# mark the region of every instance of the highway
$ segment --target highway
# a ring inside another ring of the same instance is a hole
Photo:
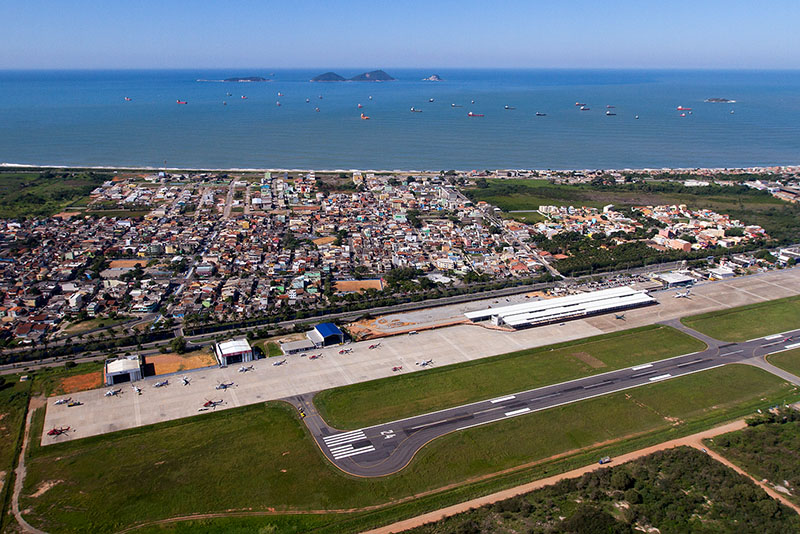
[[[384,476],[398,471],[406,466],[420,449],[431,440],[449,433],[521,416],[535,412],[628,389],[646,385],[733,363],[752,363],[800,386],[800,379],[773,367],[764,360],[765,355],[783,350],[800,347],[800,329],[785,333],[740,343],[726,343],[710,338],[684,326],[677,319],[665,322],[703,341],[709,346],[706,350],[517,393],[347,432],[339,431],[328,426],[316,411],[312,403],[314,393],[292,397],[287,400],[306,413],[305,421],[321,450],[332,463],[349,474],[366,477]]]

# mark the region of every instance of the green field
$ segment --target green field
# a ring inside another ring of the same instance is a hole
[[[13,479],[11,475],[21,445],[22,431],[24,427],[24,419],[30,391],[31,381],[19,382],[19,375],[0,376],[0,510],[5,510],[4,506],[8,505],[11,488],[10,483]],[[5,516],[0,516],[0,528],[5,522]]]
[[[420,493],[455,484],[607,440],[646,433],[647,444],[695,431],[729,418],[744,415],[779,398],[798,398],[796,390],[764,371],[747,366],[733,365],[451,434],[435,440],[418,453],[411,467],[391,476],[377,479],[361,479],[344,475],[326,461],[291,408],[280,403],[267,403],[195,417],[31,450],[21,507],[32,509],[27,520],[49,532],[111,531],[138,522],[188,514],[243,509],[255,511],[334,511],[391,503],[388,509],[337,516],[324,532],[350,532],[400,516],[406,516],[497,489],[499,483],[507,485],[530,479],[530,474],[514,480],[485,480],[466,490],[462,488],[426,497]],[[643,438],[626,440],[615,446],[639,447]],[[60,481],[37,497],[30,496],[49,481]],[[584,464],[599,453],[594,450],[577,459]],[[41,434],[42,416],[37,413],[37,435]],[[303,518],[293,518],[296,526]]]
[[[769,362],[776,366],[797,376],[800,376],[800,349],[792,349],[794,350],[785,351],[770,355],[767,358]]]
[[[91,191],[108,179],[110,175],[92,172],[46,171],[41,173],[35,172],[24,173],[8,172],[0,172],[0,218],[13,218],[29,216],[49,216],[75,203],[83,204]]]
[[[75,322],[69,325],[64,329],[64,333],[69,334],[76,334],[99,328],[104,328],[111,327],[133,320],[129,317],[119,317],[114,319],[106,317],[96,317],[98,318],[89,319],[82,321]]]
[[[800,328],[800,296],[785,298],[682,318],[680,322],[689,327],[719,340],[734,342],[739,342],[785,331]]]
[[[314,402],[321,414],[332,426],[342,429],[353,429],[551,384],[647,362],[703,350],[706,346],[697,339],[669,327],[653,325],[561,344],[525,350],[459,364],[326,390],[316,395]]]

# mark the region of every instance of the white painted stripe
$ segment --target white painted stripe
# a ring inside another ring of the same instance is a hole
[[[795,344],[786,345],[785,348],[788,349],[793,349],[799,347],[800,347],[800,343],[793,343]]]
[[[517,397],[514,395],[504,397],[495,399],[490,401],[493,404],[502,402],[515,399]]]
[[[341,438],[345,436],[349,436],[353,434],[363,433],[365,431],[363,430],[352,430],[349,432],[343,432],[340,434],[335,434],[331,436],[325,436],[322,441],[327,441],[332,439]]]
[[[329,450],[334,454],[347,450],[353,450],[354,448],[352,444],[348,444],[340,446],[330,447],[329,446]]]
[[[353,442],[360,441],[366,439],[366,436],[354,436],[346,439],[341,440],[333,442],[325,443],[329,448]]]
[[[734,351],[722,354],[719,356],[725,356],[729,355],[736,354],[743,352],[743,350],[736,350],[738,351]]]
[[[639,365],[631,368],[631,370],[636,371],[652,367],[654,365],[650,364],[646,364],[642,365]]]
[[[777,334],[773,335],[764,337],[765,340],[772,340],[781,338],[783,336],[780,334]]]
[[[522,408],[524,409],[515,410],[510,412],[506,412],[505,415],[506,417],[510,417],[524,413],[529,412],[531,408]]]
[[[330,446],[338,444],[342,444],[367,438],[363,432],[359,432],[358,434],[344,436],[338,439],[332,439],[325,441],[326,445]]]
[[[334,455],[334,459],[338,460],[344,458],[374,451],[376,449],[372,446],[353,450],[352,451],[336,455]]]
[[[665,375],[661,375],[654,377],[653,377],[648,380],[652,382],[669,378],[673,375],[669,374],[663,374]]]
[[[578,402],[612,394],[619,392],[644,386],[648,384],[640,383],[642,384],[635,384],[621,388],[608,392],[603,392],[577,399],[567,401],[549,406],[534,409],[533,412],[543,411]],[[505,419],[496,419],[488,421],[476,423],[457,428],[456,431],[460,431],[500,421]],[[675,378],[678,378],[692,374],[708,371],[717,368],[721,367],[728,364],[722,363],[717,365],[702,369],[695,370],[684,373]]]

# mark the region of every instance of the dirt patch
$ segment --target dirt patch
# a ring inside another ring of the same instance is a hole
[[[379,279],[375,280],[359,280],[337,281],[335,283],[335,292],[361,292],[368,289],[383,290],[383,280]]]
[[[34,498],[39,497],[56,485],[62,482],[62,480],[52,480],[41,483],[34,493],[29,497]]]
[[[153,365],[156,375],[161,375],[193,369],[212,366],[216,363],[214,357],[207,352],[203,351],[198,351],[181,355],[174,353],[162,354],[146,357],[148,365]]]
[[[64,393],[66,394],[98,388],[103,385],[103,375],[101,371],[87,373],[63,378],[60,382],[60,386]]]
[[[139,265],[143,268],[146,266],[149,260],[144,258],[140,258],[138,259],[126,259],[112,260],[109,264],[109,268],[133,268]]]
[[[588,365],[594,369],[602,368],[607,367],[605,363],[598,359],[585,352],[578,352],[574,353],[571,353],[570,356]]]

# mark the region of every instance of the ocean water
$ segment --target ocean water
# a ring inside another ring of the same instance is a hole
[[[334,70],[347,77],[363,71],[355,69],[287,70],[231,69],[221,70],[123,71],[0,71],[0,163],[55,165],[161,166],[205,168],[411,169],[415,170],[520,168],[555,169],[685,167],[731,167],[800,164],[800,71],[503,70],[386,70],[398,81],[382,83],[312,83],[307,80],[325,70]],[[197,80],[261,75],[274,81],[259,83],[198,82]],[[734,104],[704,103],[710,97],[734,98]],[[443,77],[443,82],[420,81],[433,72]],[[676,106],[692,107],[692,113],[682,118]],[[585,103],[591,110],[580,112],[574,103]],[[607,105],[612,105],[616,116],[605,116]],[[485,117],[468,118],[469,110]],[[359,119],[363,111],[371,120]],[[410,113],[412,106],[424,112]]]

